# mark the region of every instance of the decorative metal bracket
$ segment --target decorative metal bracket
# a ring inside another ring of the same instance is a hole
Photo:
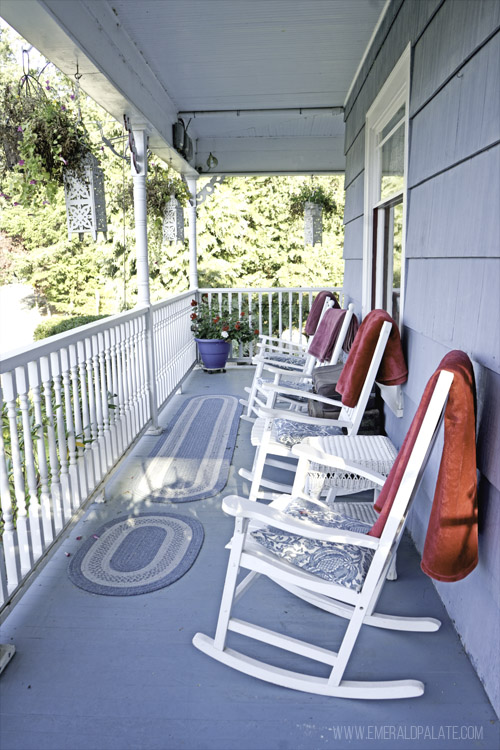
[[[211,178],[197,194],[196,197],[196,205],[201,205],[209,196],[213,194],[216,185],[222,183],[225,179],[226,175],[213,175]],[[189,204],[194,205],[192,198]]]

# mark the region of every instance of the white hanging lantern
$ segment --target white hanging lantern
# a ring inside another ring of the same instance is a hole
[[[163,222],[163,241],[174,242],[178,241],[183,243],[184,239],[184,215],[183,208],[173,193],[165,208]]]
[[[69,240],[73,233],[77,233],[81,241],[84,232],[90,232],[96,241],[99,230],[106,235],[107,229],[104,183],[104,175],[102,170],[98,165],[98,161],[92,154],[88,154],[82,164],[82,170],[77,171],[67,169],[64,173],[64,184]]]
[[[322,214],[323,210],[322,206],[311,202],[306,202],[304,205],[304,244],[309,245],[322,244]]]

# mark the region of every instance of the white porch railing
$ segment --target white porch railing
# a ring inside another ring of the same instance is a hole
[[[282,336],[285,331],[302,331],[315,294],[324,289],[335,291],[339,298],[339,302],[343,307],[344,297],[343,288],[321,287],[313,288],[260,288],[256,289],[246,288],[204,288],[198,290],[198,295],[207,294],[209,303],[213,305],[214,297],[220,306],[226,301],[230,309],[235,308],[240,314],[242,310],[248,311],[250,321],[261,334],[269,335]],[[241,344],[235,344],[230,360],[250,360],[253,353],[252,344],[245,350]]]
[[[0,557],[0,609],[8,604],[86,502],[100,492],[109,474],[146,428],[157,425],[157,414],[197,361],[196,347],[191,330],[191,301],[195,295],[207,294],[249,311],[253,323],[261,332],[280,334],[287,328],[302,329],[309,307],[318,289],[203,289],[185,293],[149,307],[145,306],[50,338],[13,353],[0,363],[0,409],[2,420],[0,435],[0,531],[2,539]],[[244,351],[241,346],[232,359],[249,360],[253,349]]]

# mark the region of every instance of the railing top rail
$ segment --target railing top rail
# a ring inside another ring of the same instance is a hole
[[[90,323],[50,337],[39,342],[35,342],[25,347],[13,350],[0,358],[0,374],[11,371],[15,368],[48,355],[62,348],[86,338],[91,335],[95,335],[122,323],[138,318],[148,310],[148,306],[143,305],[130,311],[107,317],[101,320]]]
[[[169,304],[179,301],[183,299],[193,297],[198,290],[188,290],[188,291],[175,295],[159,302],[155,303],[151,305],[151,310],[154,311],[166,306]]]
[[[326,286],[315,286],[313,287],[264,287],[260,288],[258,287],[230,288],[226,287],[222,288],[200,288],[192,292],[196,291],[200,293],[233,293],[242,292],[246,293],[277,292],[301,292],[305,293],[321,291],[333,291],[342,292],[344,287]]]

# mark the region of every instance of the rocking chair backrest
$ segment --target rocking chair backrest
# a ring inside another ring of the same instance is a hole
[[[349,422],[350,426],[347,429],[347,435],[353,435],[357,434],[367,404],[374,385],[376,376],[391,332],[392,326],[391,322],[384,322],[381,328],[377,344],[369,366],[357,404],[353,408],[343,405],[339,416],[339,420]]]
[[[417,491],[440,426],[449,392],[454,378],[453,373],[443,370],[438,378],[405,468],[381,535],[379,550],[381,560],[374,560],[364,584],[369,587],[380,576],[384,566],[388,568],[391,557],[390,552],[397,547],[404,530],[408,514]]]
[[[334,365],[337,364],[346,336],[354,314],[354,304],[350,303],[345,312],[344,319],[336,340],[330,360],[326,364]],[[316,357],[308,354],[305,367],[304,368],[304,375],[311,376],[313,370],[318,363]],[[331,300],[327,300],[322,315],[322,319],[325,312],[332,307],[334,307]],[[312,343],[312,339],[311,339],[308,346]]]

